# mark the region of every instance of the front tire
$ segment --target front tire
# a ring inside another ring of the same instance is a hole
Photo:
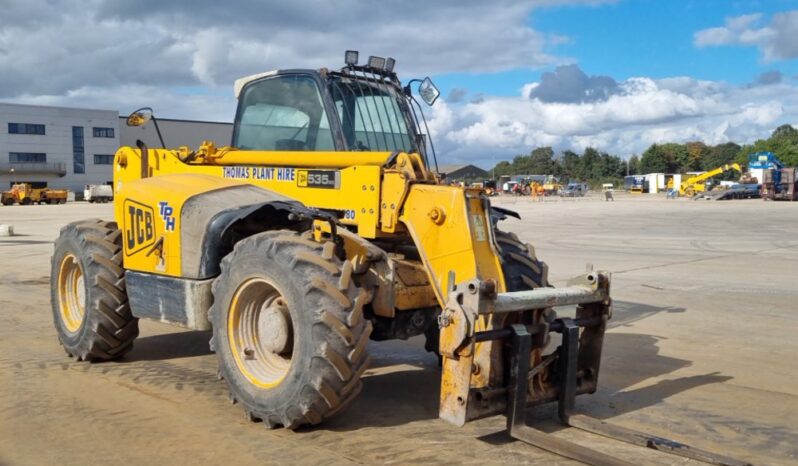
[[[353,400],[361,389],[361,377],[370,362],[365,350],[372,327],[362,312],[368,294],[352,282],[352,263],[336,258],[334,242],[318,243],[291,231],[276,231],[257,234],[240,241],[222,261],[220,275],[213,284],[214,303],[209,316],[213,326],[213,346],[217,354],[221,375],[226,381],[233,401],[242,403],[248,419],[262,422],[271,428],[281,426],[292,429],[307,424],[317,424],[339,412]]]
[[[516,234],[495,229],[496,241],[501,250],[502,266],[502,271],[505,277],[507,291],[522,291],[549,286],[548,279],[548,266],[543,262],[537,259],[534,248],[531,244],[525,244],[519,240]]]
[[[98,220],[90,220],[70,224],[61,229],[61,233],[55,244],[51,272],[51,300],[54,322],[60,342],[69,356],[82,360],[97,361],[118,358],[130,350],[134,340],[138,335],[138,319],[132,316],[127,298],[122,260],[122,236],[115,223]]]

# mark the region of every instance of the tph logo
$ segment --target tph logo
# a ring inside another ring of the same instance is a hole
[[[172,207],[168,205],[168,202],[162,200],[159,204],[159,213],[164,221],[166,231],[174,231],[176,222],[176,219],[172,215],[174,211]]]

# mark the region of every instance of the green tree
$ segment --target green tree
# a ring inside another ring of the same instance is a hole
[[[625,174],[626,166],[622,159],[618,156],[602,153],[602,159],[605,171],[604,176],[605,179],[615,179],[622,178]]]
[[[685,145],[674,143],[667,143],[663,144],[654,144],[645,151],[641,159],[641,169],[642,173],[680,173],[691,170],[692,163],[689,150]]]
[[[560,161],[561,173],[562,178],[566,180],[579,178],[581,168],[580,165],[580,156],[576,153],[570,150],[565,150],[562,154]]]
[[[602,175],[601,162],[601,155],[595,148],[587,147],[584,151],[581,157],[580,164],[581,169],[579,175],[579,180],[596,180],[600,179]]]
[[[512,164],[512,168],[513,174],[524,174],[528,173],[531,166],[531,158],[532,157],[528,156],[519,155],[513,158]]]
[[[710,147],[709,150],[702,160],[701,169],[706,171],[711,170],[722,165],[734,162],[742,147],[733,142],[729,142]]]
[[[740,150],[737,157],[737,161],[742,164],[747,164],[747,155],[753,152],[769,151],[775,153],[785,166],[798,166],[798,129],[788,125],[782,125],[775,129],[770,138],[758,140],[751,145],[743,146]]]
[[[665,154],[660,145],[656,144],[652,144],[642,155],[640,162],[640,171],[642,174],[649,173],[663,173],[667,171],[668,165]]]
[[[794,141],[798,140],[798,129],[788,124],[784,124],[775,129],[772,134],[770,138],[785,138],[790,139]]]
[[[703,163],[702,162],[710,152],[710,148],[702,142],[695,141],[693,142],[689,142],[684,145],[687,153],[679,152],[687,157],[680,161],[680,172],[698,171],[702,170]]]
[[[508,175],[514,174],[512,172],[513,167],[510,162],[506,161],[501,161],[495,166],[494,171],[496,177]]]
[[[632,155],[629,159],[627,163],[628,169],[628,174],[633,175],[640,174],[640,158],[636,155]]]
[[[690,157],[688,149],[685,145],[674,143],[668,143],[660,146],[662,150],[667,163],[665,173],[681,173],[689,171],[693,171],[688,168],[690,164]]]
[[[786,124],[780,126],[772,133],[771,137],[768,141],[768,145],[772,148],[770,150],[775,153],[780,160],[787,166],[798,166],[798,129],[790,125]]]
[[[569,149],[556,158],[551,147],[540,147],[533,150],[527,155],[519,155],[513,158],[512,162],[504,161],[498,163],[495,168],[496,176],[519,174],[552,174],[560,176],[563,181],[577,180],[595,183],[614,180],[627,174],[627,165],[629,174],[663,173],[683,173],[702,170],[710,170],[722,165],[736,161],[746,166],[748,154],[753,152],[768,151],[773,152],[787,166],[798,166],[798,128],[785,124],[776,128],[769,137],[741,147],[733,142],[709,146],[699,140],[682,144],[673,143],[653,144],[639,157],[633,154],[626,163],[617,156],[602,152],[592,147],[586,148],[581,156]],[[735,177],[737,173],[730,173],[724,176]]]
[[[558,164],[554,159],[554,150],[550,147],[541,147],[533,150],[530,155],[530,170],[529,174],[549,174],[560,175],[560,168]]]

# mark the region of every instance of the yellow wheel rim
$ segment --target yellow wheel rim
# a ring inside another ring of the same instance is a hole
[[[59,307],[61,320],[69,333],[75,333],[82,325],[85,314],[85,284],[83,271],[79,262],[75,256],[71,254],[67,254],[62,260],[59,269],[58,280]]]
[[[232,353],[239,371],[252,383],[261,388],[274,388],[282,382],[291,367],[294,344],[293,327],[287,304],[278,288],[264,278],[254,277],[246,280],[238,287],[231,301],[227,325],[229,348]]]

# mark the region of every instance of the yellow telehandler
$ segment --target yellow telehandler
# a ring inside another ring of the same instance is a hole
[[[744,169],[737,163],[733,163],[731,164],[725,164],[714,169],[691,177],[682,182],[679,188],[679,196],[693,196],[696,194],[706,191],[706,182],[713,177],[731,170],[735,170],[742,174]]]
[[[570,458],[621,465],[612,457],[538,432],[523,423],[526,406],[558,401],[563,422],[601,429],[600,422],[572,414],[575,396],[596,391],[604,331],[611,312],[609,273],[588,271],[563,288],[549,287],[546,265],[536,258],[533,247],[497,227],[498,222],[517,213],[494,207],[483,190],[442,185],[433,169],[434,155],[421,108],[409,85],[418,82],[417,94],[430,106],[440,94],[428,77],[403,86],[393,71],[394,60],[371,57],[359,66],[356,52],[348,51],[342,70],[286,70],[263,73],[235,81],[237,108],[231,147],[205,142],[197,149],[150,149],[143,143],[119,149],[114,158],[114,221],[86,220],[63,227],[52,258],[52,308],[59,339],[69,356],[92,362],[117,358],[132,349],[140,317],[200,330],[212,329],[211,347],[218,357],[219,374],[251,420],[291,428],[322,422],[340,412],[357,397],[368,361],[367,341],[427,335],[427,347],[441,356],[440,417],[458,426],[479,417],[505,413],[511,435]],[[157,122],[147,108],[129,116],[131,126]],[[573,317],[558,317],[553,306],[577,306]],[[562,333],[562,344],[548,348],[551,333]]]

